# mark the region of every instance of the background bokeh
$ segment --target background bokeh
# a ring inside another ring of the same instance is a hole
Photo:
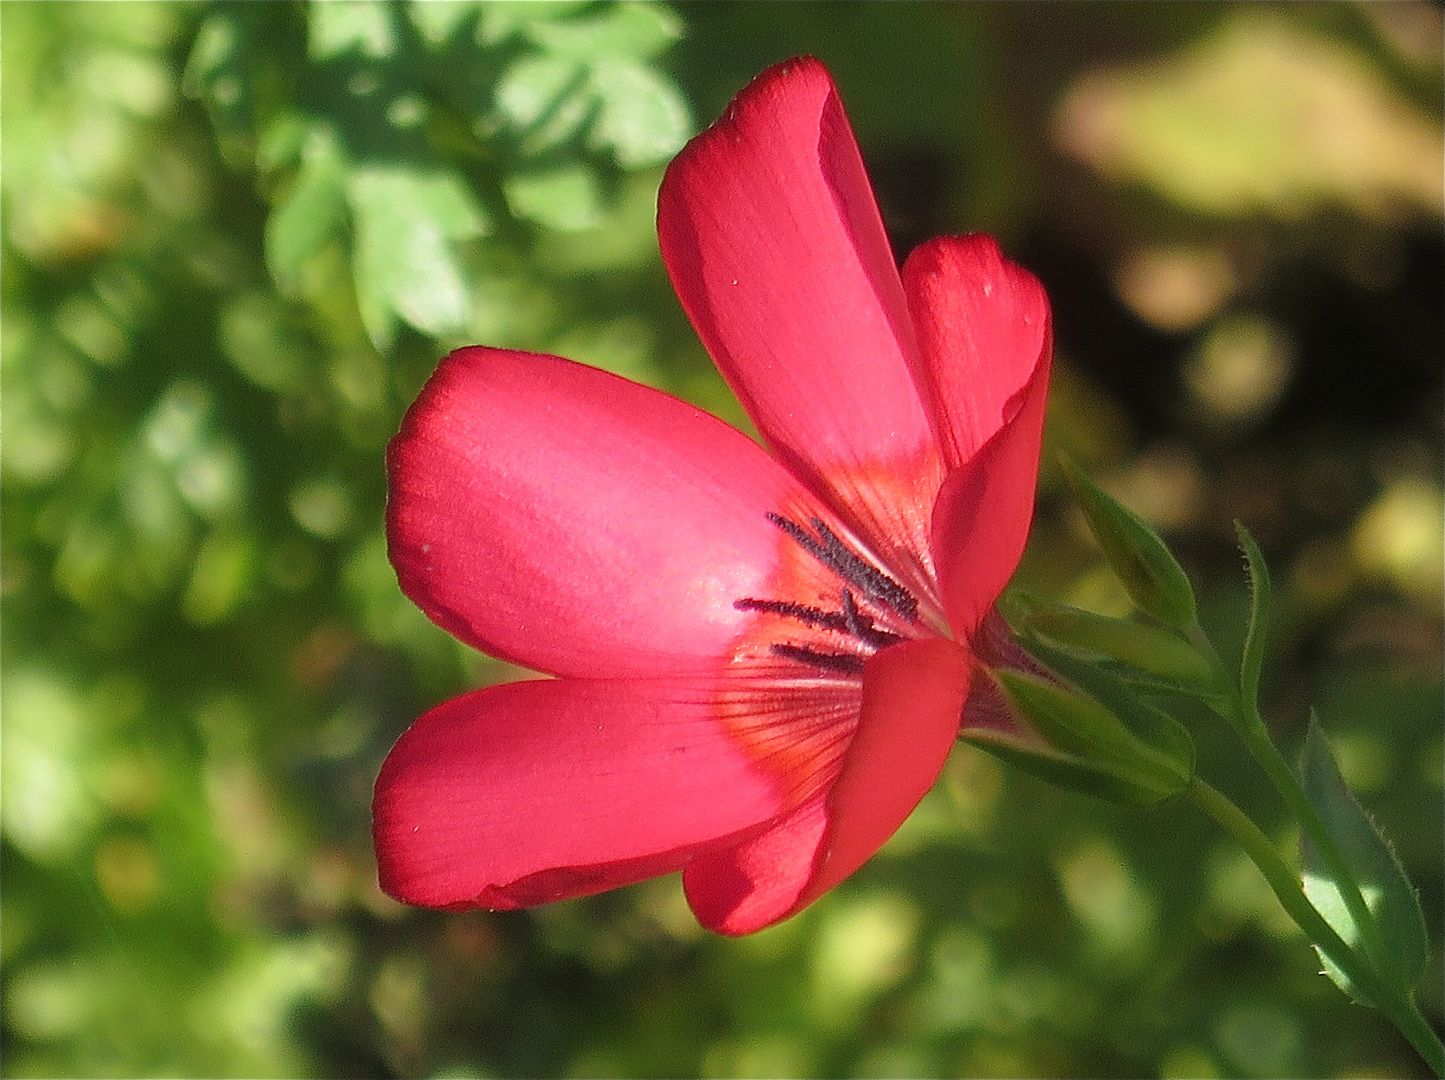
[[[445,349],[472,342],[556,351],[656,385],[745,424],[673,300],[656,252],[653,199],[665,160],[764,65],[806,51],[830,64],[855,124],[898,254],[935,233],[988,230],[1045,281],[1056,310],[1058,354],[1048,433],[1173,542],[1200,587],[1205,621],[1227,650],[1238,645],[1246,591],[1231,522],[1243,519],[1265,547],[1280,592],[1265,691],[1279,741],[1294,754],[1313,703],[1352,781],[1417,882],[1435,946],[1421,1005],[1440,1022],[1442,890],[1442,20],[1437,4],[1113,4],[5,3],[3,19],[3,733],[2,1069],[7,1076],[1417,1076],[1425,1066],[1377,1016],[1340,996],[1244,857],[1185,805],[1136,814],[1048,788],[962,746],[913,820],[853,879],[789,923],[736,942],[697,929],[674,878],[530,912],[446,914],[406,909],[379,894],[368,836],[369,788],[388,745],[418,712],[461,689],[522,674],[456,645],[400,596],[383,551],[383,450],[404,409]],[[1046,463],[1038,517],[1020,584],[1106,612],[1125,605]],[[1215,721],[1190,714],[1207,775],[1290,842],[1281,811]]]

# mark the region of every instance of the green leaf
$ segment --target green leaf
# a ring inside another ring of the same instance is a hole
[[[514,34],[538,23],[564,18],[581,9],[588,7],[592,0],[486,0],[481,4],[482,18],[478,28],[478,42],[486,47],[497,44]],[[417,0],[418,6],[431,6],[436,0]]]
[[[550,53],[590,62],[603,58],[646,60],[658,56],[682,36],[682,25],[674,13],[662,4],[625,2],[614,5],[595,18],[531,22],[527,29],[528,36]]]
[[[1187,629],[1196,622],[1196,602],[1189,579],[1163,541],[1148,524],[1106,493],[1067,458],[1061,458],[1063,472],[1106,558],[1133,600],[1140,608],[1166,624]]]
[[[520,173],[504,178],[503,187],[508,204],[516,216],[532,220],[558,231],[573,232],[594,227],[603,219],[604,211],[601,191],[593,170],[579,164],[544,171]]]
[[[447,242],[484,235],[488,222],[461,179],[448,172],[424,172],[402,167],[369,167],[355,171],[347,187],[355,222],[354,263],[359,310],[371,340],[381,349],[390,345],[398,318],[434,337],[461,330],[470,308],[468,283]]]
[[[215,94],[214,85],[219,78],[236,67],[238,57],[240,36],[234,21],[223,13],[216,13],[207,17],[197,31],[192,49],[187,59],[182,79],[182,90],[190,96],[199,97],[208,94]]]
[[[391,7],[382,0],[346,0],[340,3],[329,0],[312,0],[307,9],[308,23],[308,53],[313,60],[323,60],[352,51],[373,59],[382,59],[391,56],[396,46]]]
[[[585,66],[573,59],[547,56],[524,56],[509,65],[498,81],[495,100],[497,112],[503,124],[511,128],[523,137],[523,152],[534,154],[561,144],[581,130],[595,106],[590,93],[586,92],[588,76]]]
[[[1313,845],[1302,839],[1303,887],[1312,904],[1347,944],[1364,954],[1373,969],[1388,984],[1408,999],[1422,976],[1428,959],[1428,932],[1418,898],[1392,848],[1347,787],[1315,716],[1311,716],[1304,747],[1302,769],[1306,794],[1339,849],[1374,921],[1374,935],[1361,932],[1341,892],[1350,885],[1337,881]],[[1357,1000],[1373,1004],[1325,957],[1326,972],[1335,983]],[[1364,946],[1373,937],[1375,946],[1373,953]]]
[[[346,162],[334,140],[323,129],[315,129],[307,140],[300,169],[288,193],[274,208],[266,222],[265,251],[267,266],[276,282],[287,289],[297,284],[306,264],[317,251],[338,235],[344,224],[346,207]]]
[[[1171,794],[1162,795],[1152,786],[1142,786],[1103,763],[1067,754],[1045,745],[1012,738],[992,729],[965,730],[960,737],[965,741],[986,751],[1006,763],[1055,786],[1085,794],[1109,802],[1135,806],[1152,806],[1166,800]]]
[[[595,148],[611,150],[618,164],[625,168],[635,168],[663,161],[676,153],[692,132],[691,113],[684,99],[669,79],[648,67],[631,62],[600,60],[592,65],[592,81],[601,101],[601,110],[590,131],[589,144]]]
[[[1241,661],[1240,687],[1243,700],[1253,706],[1257,706],[1265,649],[1265,639],[1270,615],[1271,585],[1267,564],[1256,542],[1242,523],[1236,521],[1236,531],[1245,556],[1250,588],[1250,611]]]
[[[223,151],[230,160],[239,163],[249,149],[252,133],[252,73],[250,67],[252,39],[248,29],[248,12],[239,7],[222,6],[212,10],[198,29],[182,75],[181,88],[186,95],[203,101],[210,115]]]
[[[409,0],[406,8],[409,19],[427,43],[433,47],[442,45],[452,37],[465,22],[490,6],[482,0],[448,0],[442,3],[435,0]]]

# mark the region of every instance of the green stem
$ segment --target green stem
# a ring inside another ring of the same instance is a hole
[[[1372,958],[1384,957],[1385,953],[1377,923],[1342,852],[1305,792],[1299,778],[1272,741],[1253,694],[1248,692],[1232,692],[1227,695],[1228,709],[1215,703],[1214,710],[1234,728],[1298,822],[1303,833],[1319,854],[1337,887],[1361,938],[1366,955]],[[1211,643],[1196,624],[1188,633],[1191,643],[1213,661],[1222,676],[1222,684],[1229,687],[1230,681]]]
[[[1231,800],[1196,776],[1188,791],[1190,798],[1240,844],[1259,869],[1287,913],[1328,959],[1344,972],[1363,997],[1385,1012],[1439,1077],[1445,1077],[1445,1046],[1411,1000],[1389,988],[1376,974],[1370,964],[1338,936],[1305,895],[1297,877],[1270,840]]]

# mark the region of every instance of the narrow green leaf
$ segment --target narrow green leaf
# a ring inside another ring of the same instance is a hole
[[[1257,709],[1258,696],[1265,651],[1265,641],[1270,614],[1271,584],[1266,562],[1260,549],[1250,533],[1241,522],[1236,522],[1236,531],[1245,556],[1250,589],[1250,611],[1241,661],[1240,687],[1243,700]]]
[[[1134,806],[1154,806],[1166,800],[1174,793],[1162,794],[1154,785],[1141,785],[1103,763],[1069,755],[1045,745],[1010,738],[996,731],[980,729],[963,731],[962,740],[984,750],[1006,763],[1055,786],[1085,794],[1108,802]]]
[[[1193,777],[1196,761],[1196,749],[1192,736],[1185,726],[1141,698],[1135,686],[1114,672],[1094,663],[1066,653],[1036,639],[1026,639],[1025,644],[1031,654],[1054,673],[1101,704],[1137,739],[1160,752],[1182,772]]]
[[[1313,845],[1302,839],[1303,885],[1306,895],[1333,929],[1356,950],[1368,953],[1366,945],[1373,937],[1376,949],[1365,957],[1375,971],[1388,984],[1408,999],[1423,974],[1428,958],[1428,933],[1418,898],[1392,848],[1347,787],[1316,719],[1312,714],[1303,750],[1302,771],[1306,794],[1344,858],[1348,870],[1373,917],[1375,933],[1369,936],[1358,926],[1341,893],[1347,885],[1335,879]],[[1338,968],[1325,959],[1326,974],[1351,996],[1371,1004]]]
[[[1061,458],[1063,472],[1106,558],[1133,600],[1140,608],[1166,624],[1181,628],[1191,627],[1196,621],[1196,602],[1189,579],[1163,541],[1148,524],[1106,493],[1067,458]]]

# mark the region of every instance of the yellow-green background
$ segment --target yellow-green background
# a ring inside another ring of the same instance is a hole
[[[0,6],[3,53],[3,727],[0,1066],[7,1076],[1416,1076],[1425,1067],[1376,1016],[1339,995],[1244,858],[1186,806],[1130,813],[1047,788],[963,747],[913,819],[865,870],[793,921],[740,942],[699,931],[673,878],[529,913],[443,914],[405,909],[378,893],[368,835],[369,787],[389,743],[420,710],[464,688],[518,674],[454,644],[400,597],[383,552],[384,444],[440,353],[468,341],[552,350],[658,385],[744,423],[670,296],[651,219],[661,165],[763,65],[809,51],[831,65],[851,114],[898,253],[934,233],[988,230],[1045,281],[1055,304],[1058,346],[1049,434],[1169,537],[1199,585],[1205,621],[1227,651],[1238,646],[1246,592],[1230,523],[1242,518],[1264,545],[1279,587],[1265,704],[1288,755],[1314,703],[1361,798],[1389,832],[1420,891],[1435,948],[1421,1004],[1439,1023],[1442,817],[1442,9],[1436,4],[266,4],[9,2]],[[1023,584],[1107,612],[1123,603],[1047,465]],[[1190,714],[1206,774],[1290,844],[1278,806],[1208,716]]]

